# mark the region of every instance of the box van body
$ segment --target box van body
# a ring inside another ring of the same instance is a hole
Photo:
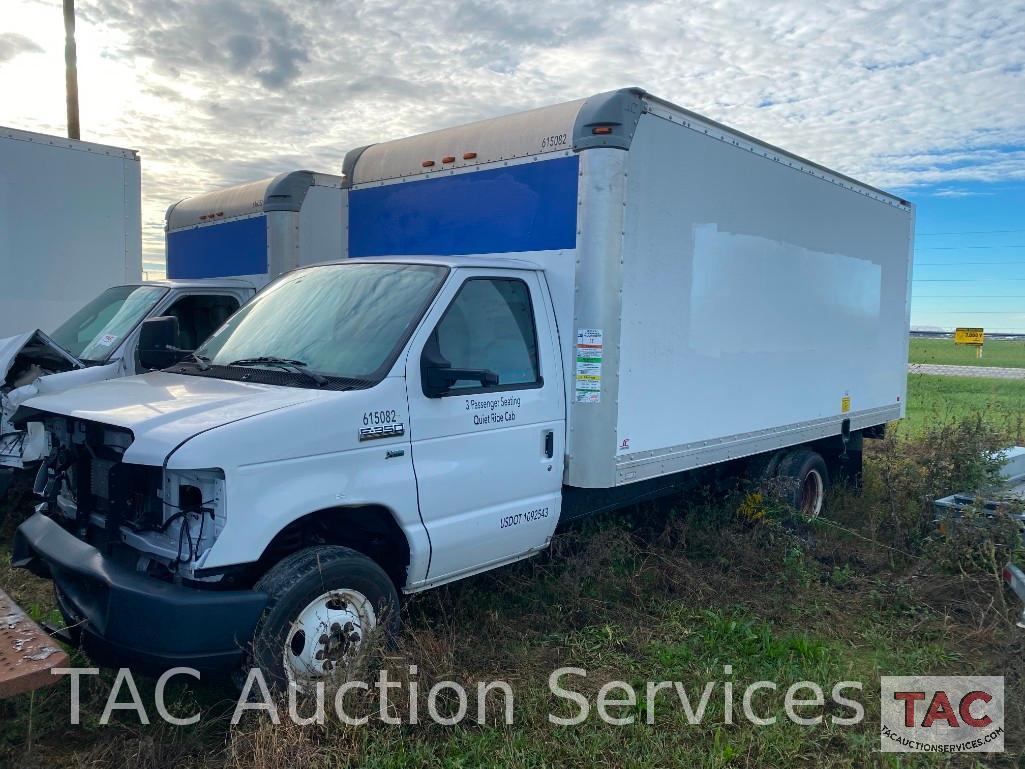
[[[26,403],[76,467],[52,459],[36,485],[48,506],[18,529],[15,562],[54,577],[68,618],[88,619],[101,610],[84,598],[91,586],[103,586],[105,627],[86,622],[81,641],[98,660],[127,651],[144,666],[187,664],[210,670],[265,666],[280,683],[320,679],[358,649],[369,628],[391,623],[399,596],[523,559],[545,548],[561,522],[691,487],[711,475],[746,473],[795,481],[792,502],[815,515],[830,477],[858,475],[862,439],[904,413],[913,208],[907,203],[631,88],[512,116],[354,150],[345,159],[345,258],[281,276],[217,331],[199,352],[209,359]],[[116,479],[135,495],[119,499],[82,485],[84,478]]]
[[[342,252],[342,177],[300,169],[272,177],[184,199],[168,208],[165,217],[167,276],[173,279],[239,278],[247,280],[260,288],[274,277],[297,267],[338,257]]]
[[[137,151],[0,126],[0,339],[28,329],[52,329],[107,286],[141,281],[141,163]]]
[[[881,424],[904,416],[913,212],[908,203],[647,95],[617,93],[356,150],[347,157],[349,256],[507,254],[539,264],[552,291],[566,381],[568,432],[566,483],[572,486],[605,488],[833,435]]]

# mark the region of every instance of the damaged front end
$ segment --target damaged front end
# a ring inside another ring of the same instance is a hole
[[[134,437],[129,429],[40,411],[53,449],[36,476],[36,489],[46,500],[15,532],[10,563],[54,582],[55,596],[72,644],[80,647],[94,663],[114,667],[130,667],[157,675],[170,668],[185,667],[221,675],[238,669],[268,597],[222,572],[201,574],[202,565],[225,525],[224,479],[222,470],[166,471],[161,467],[128,462]]]
[[[46,435],[39,422],[28,423],[23,431],[14,426],[14,414],[23,402],[39,393],[38,382],[44,376],[82,368],[83,364],[61,348],[40,330],[0,341],[0,373],[2,380],[0,387],[0,467],[21,469],[27,461],[35,461],[47,455]]]
[[[123,456],[134,440],[128,429],[72,418],[47,416],[45,424],[52,450],[36,476],[35,492],[44,498],[48,514],[73,534],[127,568],[164,580],[178,579],[209,581],[219,579],[201,575],[203,562],[226,524],[224,474],[219,468],[182,471],[125,462]]]

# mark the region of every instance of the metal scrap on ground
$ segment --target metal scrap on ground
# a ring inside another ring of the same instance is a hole
[[[66,667],[70,658],[50,636],[28,617],[4,591],[0,589],[0,699],[31,691],[58,682],[59,678],[51,674],[51,668]]]

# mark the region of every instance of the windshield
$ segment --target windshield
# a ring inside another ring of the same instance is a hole
[[[104,362],[121,342],[151,310],[167,291],[166,287],[130,285],[109,288],[79,310],[50,335],[56,343],[79,359],[90,362]]]
[[[317,374],[353,379],[379,379],[401,349],[444,279],[448,269],[439,266],[386,263],[343,263],[304,269],[289,273],[263,291],[227,321],[197,352],[213,366],[227,366],[238,362],[259,363],[256,358],[274,358],[293,362]]]

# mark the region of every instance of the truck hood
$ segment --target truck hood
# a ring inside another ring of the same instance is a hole
[[[22,468],[25,462],[38,460],[45,447],[43,431],[37,427],[28,437],[13,426],[14,415],[22,402],[40,392],[42,383],[49,378],[72,377],[64,383],[72,387],[74,381],[82,381],[82,377],[93,380],[113,374],[97,374],[94,369],[85,369],[84,364],[58,345],[40,329],[0,340],[0,467]],[[19,355],[24,355],[26,363],[38,367],[13,376],[12,370]]]
[[[75,368],[81,368],[84,364],[58,345],[45,333],[38,329],[34,331],[6,338],[0,340],[0,384],[5,380],[18,354],[30,345],[48,348]]]
[[[157,372],[95,383],[64,392],[37,396],[26,402],[24,408],[127,428],[134,434],[134,441],[125,454],[124,461],[141,464],[160,465],[175,448],[195,435],[223,425],[321,397],[322,391],[223,380],[214,378]]]

